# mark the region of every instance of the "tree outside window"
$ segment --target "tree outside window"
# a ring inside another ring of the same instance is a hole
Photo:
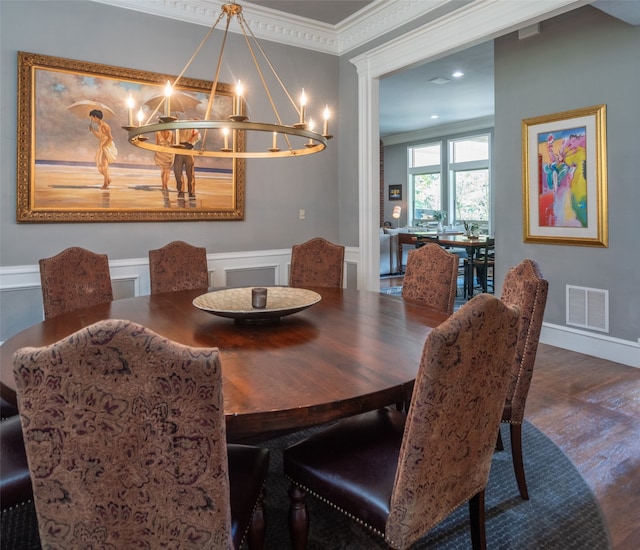
[[[478,169],[480,170],[454,171],[455,203],[455,220],[489,221],[489,174],[488,169]]]

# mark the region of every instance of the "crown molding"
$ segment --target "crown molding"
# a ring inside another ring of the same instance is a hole
[[[341,55],[362,45],[413,20],[456,0],[376,0],[367,6],[336,25],[332,25],[252,4],[248,1],[240,2],[244,9],[243,15],[249,27],[258,39],[275,41],[279,43],[335,55]],[[220,12],[223,1],[199,0],[90,0],[94,2],[208,27],[212,27]],[[240,32],[235,24],[229,30],[236,33]]]
[[[452,0],[395,0],[391,2],[384,0],[377,0],[336,25],[335,27],[338,37],[338,49],[337,54],[344,54],[413,20],[450,3],[458,4]]]

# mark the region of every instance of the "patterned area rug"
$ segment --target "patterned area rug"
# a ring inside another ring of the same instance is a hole
[[[530,423],[525,422],[523,429],[524,460],[530,501],[520,499],[512,465],[508,426],[501,426],[505,450],[495,453],[486,495],[486,513],[487,547],[493,550],[585,549],[604,550],[611,548],[609,536],[597,502],[580,474],[557,446]],[[308,550],[342,549],[375,550],[388,548],[380,539],[330,506],[312,497],[308,497],[311,522]],[[267,549],[291,548],[287,532],[288,483],[282,478],[281,450],[305,436],[305,432],[286,436],[273,440],[266,445],[271,449],[271,478],[267,486],[268,516]],[[410,549],[450,550],[471,548],[468,506],[462,505],[421,540],[414,544]]]
[[[503,425],[502,434],[505,450],[494,455],[489,483],[486,493],[487,546],[493,550],[582,549],[606,550],[611,548],[609,537],[598,506],[590,490],[576,469],[556,445],[529,423],[523,425],[523,448],[530,501],[520,500],[513,471],[509,445],[508,426]],[[342,514],[311,496],[309,500],[311,519],[309,550],[344,549],[371,550],[388,548],[378,538]],[[282,449],[312,432],[307,430],[268,441],[264,445],[271,449],[271,465],[267,489],[267,550],[280,550],[290,547],[287,525],[288,495],[288,484],[282,473]],[[34,505],[29,503],[2,513],[2,531],[0,537],[3,550],[40,549]],[[425,549],[437,550],[466,549],[471,547],[467,505],[462,505],[427,535],[413,546],[412,550]]]

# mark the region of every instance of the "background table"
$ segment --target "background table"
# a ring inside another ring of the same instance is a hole
[[[416,233],[399,233],[399,240],[398,251],[400,271],[405,272],[402,268],[402,244],[411,244],[415,246],[418,237],[423,236],[438,237],[440,246],[450,247],[465,248],[469,260],[465,269],[465,293],[467,297],[473,297],[473,260],[478,249],[482,248],[486,242],[486,236],[482,236],[471,238],[459,233],[414,232]]]
[[[120,300],[66,314],[35,325],[8,339],[1,347],[1,363],[4,398],[15,402],[12,355],[19,347],[48,345],[98,320],[109,318],[129,319],[145,326],[161,335],[183,344],[201,347],[219,347],[221,355],[228,441],[252,441],[322,423],[402,401],[416,376],[425,340],[431,328],[441,323],[447,316],[428,307],[407,302],[401,298],[373,292],[342,289],[312,288],[322,295],[322,300],[310,308],[272,323],[240,325],[229,319],[218,317],[195,308],[191,301],[203,291],[184,291]]]
[[[442,240],[444,238],[464,235],[459,231],[451,231],[439,233],[435,231],[422,231],[418,232],[410,232],[398,233],[398,265],[401,273],[404,272],[402,263],[403,255],[403,245],[408,244],[413,246],[414,248],[417,241],[417,237],[421,236],[438,237]]]
[[[473,261],[478,250],[486,245],[487,236],[472,237],[467,237],[463,235],[439,235],[439,245],[465,248],[468,258],[465,268],[465,291],[467,299],[473,296],[473,282],[474,266]]]

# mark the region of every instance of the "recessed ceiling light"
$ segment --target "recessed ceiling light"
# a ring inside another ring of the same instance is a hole
[[[439,118],[439,115],[433,114],[435,115],[431,115],[430,117],[431,119],[435,119]]]
[[[460,77],[464,76],[464,73],[461,71],[457,71],[452,74],[452,77],[456,78],[460,78]]]
[[[434,84],[441,85],[449,83],[450,81],[449,79],[442,77],[438,77],[431,79],[428,81]]]

